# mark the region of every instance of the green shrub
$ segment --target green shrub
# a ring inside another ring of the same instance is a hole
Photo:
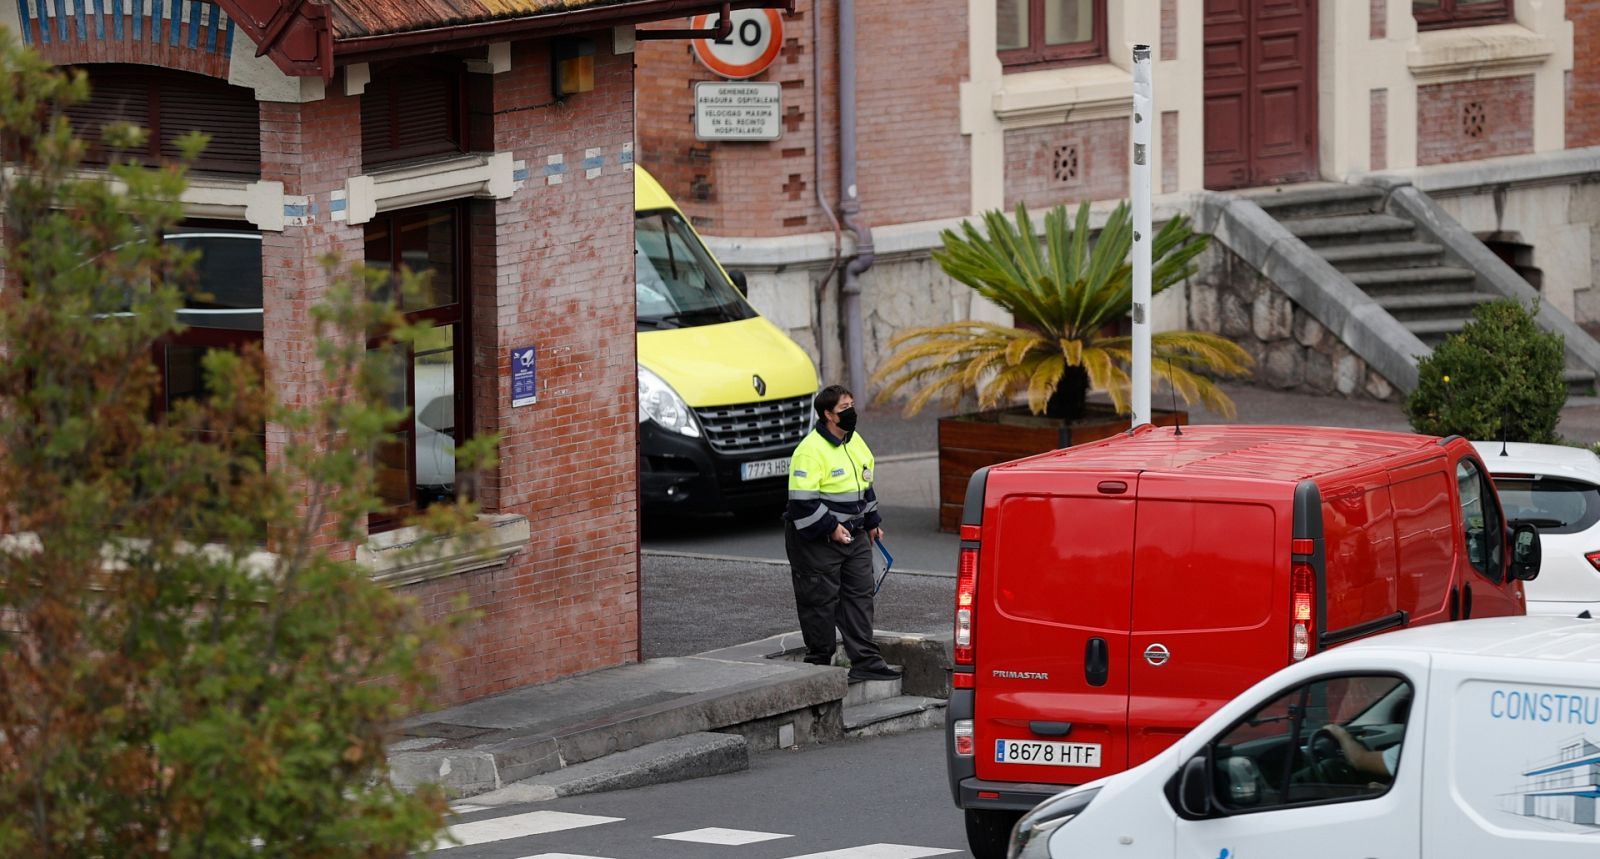
[[[1406,400],[1405,409],[1413,428],[1420,433],[1444,436],[1454,434],[1477,440],[1505,440],[1540,443],[1557,443],[1556,428],[1567,394],[1562,375],[1564,367],[1564,341],[1560,334],[1543,332],[1536,324],[1533,312],[1514,301],[1502,300],[1478,306],[1473,320],[1419,363],[1419,386]]]

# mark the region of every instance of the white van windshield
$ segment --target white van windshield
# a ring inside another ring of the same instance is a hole
[[[636,288],[636,316],[639,330],[700,326],[753,318],[756,314],[738,293],[678,213],[670,209],[637,213],[635,228]]]

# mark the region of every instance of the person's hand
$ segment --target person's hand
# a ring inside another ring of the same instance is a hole
[[[842,524],[838,524],[830,538],[841,545],[848,545],[853,541],[849,530]]]
[[[881,541],[883,534],[883,528],[879,527],[872,529],[871,536],[875,541]]]

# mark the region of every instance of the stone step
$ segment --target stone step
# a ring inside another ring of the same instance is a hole
[[[1347,275],[1350,281],[1374,298],[1403,294],[1432,293],[1457,293],[1472,292],[1477,275],[1469,269],[1447,266],[1426,267],[1352,272]]]
[[[1436,267],[1442,258],[1443,250],[1442,246],[1429,242],[1403,241],[1353,244],[1349,245],[1327,246],[1318,249],[1318,254],[1340,271],[1348,273],[1377,270],[1430,267]]]
[[[902,692],[902,678],[891,680],[850,680],[843,704],[847,712],[849,708],[866,705],[870,703],[900,696]],[[892,666],[898,670],[899,666]]]
[[[1596,395],[1597,377],[1593,371],[1586,369],[1568,367],[1563,373],[1563,380],[1568,390],[1568,395],[1573,397],[1580,396],[1587,397]]]
[[[535,776],[471,798],[471,805],[486,807],[544,801],[560,797],[632,788],[742,771],[749,769],[749,753],[746,738],[737,734],[696,732],[618,752]]]
[[[1282,225],[1291,233],[1313,248],[1358,244],[1408,241],[1414,238],[1414,226],[1410,221],[1387,214],[1360,214],[1281,220]]]
[[[1401,323],[1431,349],[1462,329],[1471,320],[1469,316],[1458,316],[1453,318],[1441,318],[1417,320]]]
[[[1309,183],[1301,185],[1279,186],[1236,192],[1251,200],[1278,220],[1323,216],[1371,214],[1382,210],[1384,194],[1380,189],[1367,186],[1332,183]]]
[[[1385,295],[1377,298],[1377,303],[1390,313],[1395,319],[1403,323],[1435,319],[1459,319],[1471,316],[1473,309],[1479,305],[1495,300],[1496,296],[1487,293],[1464,291],[1460,292],[1428,292]]]
[[[878,736],[932,727],[942,724],[947,701],[939,698],[915,696],[896,696],[853,707],[848,705],[842,713],[846,735],[851,736]]]

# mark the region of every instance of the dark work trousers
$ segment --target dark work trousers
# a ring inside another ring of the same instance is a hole
[[[845,651],[854,668],[873,668],[885,665],[873,638],[874,594],[874,575],[871,557],[871,538],[865,530],[852,530],[852,542],[845,546],[827,536],[813,541],[800,536],[791,522],[785,522],[786,549],[791,568],[799,621],[806,649],[805,661],[820,664],[831,664],[836,641],[835,626],[841,632]]]

